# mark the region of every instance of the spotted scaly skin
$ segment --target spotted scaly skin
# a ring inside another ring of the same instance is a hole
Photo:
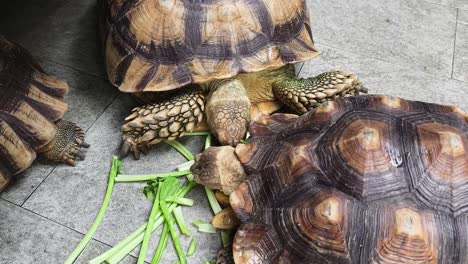
[[[302,114],[315,108],[328,101],[334,100],[340,97],[344,97],[358,95],[362,92],[366,94],[367,90],[362,85],[362,83],[355,74],[347,71],[336,70],[336,71],[325,72],[315,77],[304,79],[291,78],[276,82],[273,86],[274,96],[280,100],[297,113]]]
[[[246,134],[248,125],[250,121],[250,112],[251,104],[246,92],[245,88],[241,81],[236,79],[230,79],[228,80],[219,81],[210,85],[211,89],[206,107],[206,115],[210,129],[214,134],[221,144],[225,145],[236,146],[244,136]]]
[[[161,95],[160,99],[151,104],[146,105],[134,108],[131,115],[125,119],[126,122],[122,128],[123,134],[123,145],[121,151],[121,156],[126,156],[131,150],[135,156],[138,160],[140,151],[146,152],[150,145],[156,144],[165,139],[172,140],[183,135],[186,132],[190,132],[202,121],[205,102],[205,100],[202,88],[194,85],[177,91]]]
[[[57,131],[55,136],[53,140],[47,145],[43,148],[37,151],[43,157],[51,161],[60,162],[64,162],[72,166],[76,166],[76,160],[84,160],[85,155],[80,148],[88,148],[89,144],[85,143],[84,140],[85,134],[83,130],[75,124],[71,122],[64,120],[60,120],[55,123],[57,127]]]

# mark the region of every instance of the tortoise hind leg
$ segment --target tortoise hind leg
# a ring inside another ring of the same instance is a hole
[[[289,78],[284,78],[274,83],[272,88],[276,98],[277,98],[297,113],[302,114],[313,109],[326,102],[340,97],[357,95],[361,92],[366,93],[366,89],[362,85],[362,83],[355,74],[347,71],[336,70],[336,71],[325,72],[315,77],[305,79],[289,76]]]
[[[81,150],[81,148],[87,148],[90,146],[84,142],[84,138],[85,134],[84,131],[73,123],[65,120],[60,120],[55,123],[57,127],[57,131],[54,139],[47,145],[38,151],[43,157],[49,160],[57,162],[64,162],[72,166],[76,166],[76,159],[84,160],[85,156]]]
[[[154,103],[149,104],[133,109],[132,114],[125,119],[125,123],[122,128],[123,134],[122,138],[123,142],[120,153],[121,157],[125,157],[129,152],[133,152],[136,159],[139,159],[139,155],[140,151],[144,151],[150,146],[158,143],[165,139],[172,140],[183,135],[186,132],[190,132],[202,121],[205,104],[203,89],[199,86],[194,85],[171,92],[166,92],[159,97]]]

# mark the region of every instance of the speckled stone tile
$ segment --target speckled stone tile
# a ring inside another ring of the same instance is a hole
[[[24,207],[57,222],[83,233],[89,228],[101,204],[105,191],[109,167],[112,154],[117,152],[120,142],[120,128],[123,120],[135,104],[127,95],[121,95],[111,105],[88,132],[88,141],[91,145],[86,160],[78,164],[76,168],[62,166],[57,167],[24,205]],[[113,245],[124,238],[146,221],[151,206],[142,193],[143,183],[132,184],[117,184],[104,221],[94,237],[108,245]],[[184,158],[178,153],[165,144],[159,144],[149,154],[136,161],[129,157],[124,160],[122,172],[128,174],[145,174],[172,171],[178,165],[185,162]],[[195,237],[200,243],[196,255],[192,257],[193,263],[200,263],[207,258],[214,257],[220,246],[217,235],[201,234],[195,233]],[[202,189],[199,188],[190,193],[189,197],[193,197],[198,206],[184,210],[187,219],[191,221],[198,219],[206,221],[210,220],[211,213]],[[194,153],[201,152],[203,145],[203,137],[193,137],[180,140]],[[167,260],[175,260],[175,254],[168,249]],[[189,238],[183,238],[182,243],[185,249],[190,241]],[[158,239],[154,239],[149,251],[152,252]],[[150,260],[150,252],[147,259]]]
[[[317,43],[382,60],[432,73],[441,76],[450,77],[452,69],[453,47],[455,33],[456,9],[418,0],[396,0],[392,1],[382,0],[369,1],[365,0],[308,0],[314,29],[314,36]]]
[[[458,12],[457,34],[455,50],[454,62],[453,77],[455,79],[462,80],[468,82],[468,10],[461,10],[461,8]]]
[[[459,8],[468,10],[468,0],[425,0],[425,1],[442,5]]]
[[[86,131],[104,111],[107,106],[114,100],[118,93],[116,89],[105,80],[86,73],[82,72],[54,63],[46,61],[41,61],[41,64],[47,72],[53,76],[67,81],[70,87],[70,91],[66,98],[68,105],[68,110],[63,118],[75,122]],[[44,161],[39,158],[28,170],[14,177],[13,181],[7,189],[0,194],[2,198],[19,205],[23,204],[24,202],[53,169],[57,165]],[[68,165],[58,165],[62,167]]]
[[[97,31],[98,29],[96,0],[69,1],[57,0],[42,1],[28,0],[22,1],[6,1],[0,10],[0,32],[9,38],[21,44],[33,54],[40,57],[78,69],[97,75],[104,76],[103,57],[101,53],[101,45]]]
[[[468,112],[468,83],[451,79],[436,76],[406,67],[401,67],[387,62],[350,53],[319,45],[322,54],[318,57],[306,63],[303,68],[301,73],[301,77],[314,76],[319,73],[333,69],[342,69],[355,72],[360,77],[370,93],[379,94],[386,94],[401,97],[412,100],[417,100],[435,103],[456,105]]]
[[[81,240],[83,235],[75,231],[60,225],[1,199],[0,198],[0,263],[16,264],[35,263],[63,263],[70,253]],[[97,254],[108,247],[97,241],[91,241],[76,263],[85,263],[92,258],[91,256]],[[134,258],[130,256],[122,261],[128,264],[135,263]]]

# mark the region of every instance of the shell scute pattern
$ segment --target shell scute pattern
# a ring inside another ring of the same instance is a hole
[[[375,95],[371,96],[348,97],[334,101],[300,117],[277,115],[260,118],[251,125],[252,138],[245,145],[237,147],[236,151],[249,176],[231,195],[231,203],[242,224],[234,240],[233,253],[236,263],[460,263],[467,262],[468,228],[468,122],[465,113],[453,107],[405,100],[393,97]]]
[[[144,0],[134,1],[126,0],[122,1],[102,0],[104,8],[109,11],[103,19],[104,35],[108,74],[111,81],[124,92],[155,91],[171,90],[192,83],[200,83],[215,79],[225,79],[243,72],[255,72],[271,67],[278,67],[288,63],[302,62],[319,54],[314,45],[308,11],[305,0],[284,1],[280,0],[244,0],[230,1],[220,0],[206,1]]]
[[[36,156],[36,151],[51,141],[55,135],[56,129],[54,122],[61,118],[68,107],[63,100],[68,91],[68,85],[47,75],[35,59],[22,47],[7,40],[0,34],[0,92],[2,96],[0,96],[0,161],[2,165],[0,169],[0,189],[2,185],[2,176],[16,174],[28,168]]]

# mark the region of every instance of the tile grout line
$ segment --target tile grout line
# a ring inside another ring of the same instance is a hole
[[[402,65],[402,64],[375,57],[359,53],[355,53],[355,52],[332,46],[327,44],[319,43],[317,41],[317,44],[328,48],[333,49],[340,51],[341,51],[355,55],[364,57],[384,62],[400,67],[416,71],[441,79],[446,79],[468,84],[468,81],[458,80],[460,79],[454,79],[450,77],[446,76],[437,75],[433,73],[427,72],[417,68],[410,66],[406,65]]]
[[[47,179],[55,170],[59,164],[57,164],[37,186],[28,196],[23,202],[20,207],[27,209],[24,206],[25,204],[37,190]],[[101,113],[94,121],[86,130],[85,132],[87,133],[96,123],[102,116],[105,112],[110,106],[116,100],[119,95],[119,93],[117,93],[114,98],[110,102],[104,109]]]
[[[60,226],[77,233],[80,235],[85,236],[86,234],[79,231],[75,229],[58,222],[54,220],[50,219],[46,217],[27,208],[25,208],[5,199],[0,197],[0,200],[2,200],[14,206],[26,211],[39,217],[44,219],[44,220],[52,222]],[[97,239],[93,238],[91,239],[93,240],[111,248],[114,247],[107,243]]]
[[[37,57],[48,62],[52,63],[77,71],[81,73],[87,74],[100,79],[107,81],[109,81],[107,77],[98,75],[94,73],[89,72],[79,69],[73,67],[62,63],[57,62],[53,60],[48,59],[50,58],[42,57],[39,56]]]
[[[53,166],[53,168],[46,176],[27,197],[21,204],[20,207],[25,209],[28,210],[24,207],[23,207],[24,205],[35,192],[49,176],[52,172],[54,172],[58,165],[59,164],[57,164]]]
[[[454,75],[455,65],[456,47],[457,40],[458,22],[459,13],[459,9],[457,7],[456,12],[455,26],[454,43],[453,51],[452,64],[451,79],[453,79]]]
[[[456,6],[449,5],[445,5],[440,3],[432,2],[433,1],[423,0],[427,3],[433,4],[439,6],[450,8],[460,9],[464,10],[468,10],[468,9],[463,8]]]

